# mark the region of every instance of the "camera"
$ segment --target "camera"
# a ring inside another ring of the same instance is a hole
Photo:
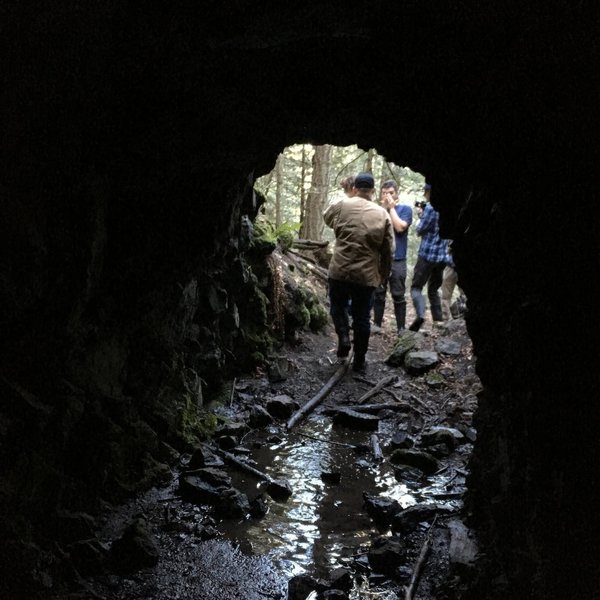
[[[420,209],[424,209],[427,204],[427,202],[426,200],[422,200],[422,201],[417,200],[414,204],[415,207]]]

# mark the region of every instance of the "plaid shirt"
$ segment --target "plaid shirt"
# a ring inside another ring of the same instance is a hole
[[[424,208],[422,216],[416,226],[416,231],[418,235],[422,237],[418,253],[419,256],[432,263],[446,263],[448,247],[448,240],[440,238],[438,222],[439,215],[429,203]]]

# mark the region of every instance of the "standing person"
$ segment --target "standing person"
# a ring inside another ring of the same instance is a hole
[[[424,189],[425,203],[417,203],[420,219],[416,226],[416,232],[422,238],[419,247],[417,261],[415,265],[411,287],[411,296],[416,314],[415,319],[408,329],[418,331],[424,322],[426,305],[422,292],[423,287],[427,284],[427,292],[433,321],[442,321],[442,313],[440,297],[438,291],[442,283],[443,273],[446,263],[448,241],[439,237],[439,214],[430,204],[431,185],[425,184]]]
[[[405,294],[406,290],[408,233],[412,220],[412,209],[409,205],[398,204],[398,184],[391,179],[383,183],[381,187],[381,204],[389,213],[394,231],[395,243],[395,251],[392,264],[392,268],[389,277],[389,286],[394,305],[397,332],[400,333],[405,329],[406,309],[406,301]],[[373,332],[380,332],[385,308],[388,280],[384,280],[374,293]]]
[[[353,319],[354,345],[353,371],[364,371],[370,333],[370,316],[375,288],[389,275],[394,245],[392,225],[388,212],[371,200],[374,189],[374,179],[371,173],[358,173],[353,184],[352,196],[331,204],[325,211],[323,217],[326,224],[334,230],[336,240],[335,249],[329,267],[329,286],[330,312],[338,338],[338,357],[347,358],[351,347],[349,333],[349,309]]]
[[[448,251],[446,259],[446,265],[444,269],[441,287],[441,297],[442,315],[444,320],[452,320],[453,318],[451,308],[453,292],[458,282],[458,277],[452,255],[451,248],[451,241],[448,242]]]

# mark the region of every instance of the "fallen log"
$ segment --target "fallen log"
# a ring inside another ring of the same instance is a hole
[[[409,585],[405,587],[405,600],[413,600],[419,578],[429,550],[431,534],[434,526],[436,523],[437,517],[436,515],[428,531],[425,539],[421,548],[421,550],[413,571]]]
[[[333,388],[342,378],[346,372],[351,361],[353,352],[351,351],[347,359],[343,361],[335,373],[316,395],[292,415],[288,421],[286,427],[289,430],[300,420],[314,409],[330,392]]]
[[[228,462],[253,475],[259,479],[267,482],[267,492],[276,500],[285,500],[293,494],[290,486],[286,481],[280,480],[276,480],[269,475],[253,467],[244,461],[239,459],[232,454],[226,451],[201,442],[201,445],[205,447],[212,452],[219,454]]]
[[[327,412],[334,412],[339,409],[347,408],[358,412],[375,413],[385,409],[386,410],[398,411],[415,410],[407,403],[375,403],[371,404],[364,404],[360,405],[354,404],[348,404],[338,405]]]
[[[388,385],[396,379],[397,375],[391,375],[386,377],[377,383],[372,389],[368,391],[364,394],[357,400],[357,405],[362,403],[369,398],[375,395],[383,388]]]
[[[376,434],[371,434],[371,445],[375,461],[379,461],[383,460],[383,453],[380,445],[379,440]]]
[[[328,278],[328,274],[327,270],[319,266],[312,261],[298,253],[290,249],[288,251],[286,256],[287,260],[293,263],[298,267],[299,260],[303,261],[302,266],[307,268],[310,272],[326,282],[327,282]]]

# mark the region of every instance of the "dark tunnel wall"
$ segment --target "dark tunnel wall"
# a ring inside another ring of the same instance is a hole
[[[240,215],[252,212],[252,178],[269,171],[281,148],[295,142],[359,143],[428,175],[446,236],[454,238],[461,283],[469,298],[468,324],[485,390],[480,398],[469,510],[485,544],[481,579],[474,587],[473,598],[589,598],[598,588],[598,445],[597,296],[592,290],[598,267],[598,222],[594,127],[597,123],[597,15],[562,1],[544,7],[485,6],[465,1],[423,9],[418,3],[374,2],[350,12],[343,4],[203,3],[203,8],[148,10],[109,1],[85,8],[72,1],[28,11],[22,4],[3,8],[0,216],[3,227],[0,288],[1,358],[2,528],[8,541],[2,555],[3,572],[28,578],[28,566],[16,570],[13,556],[25,556],[22,540],[48,539],[61,520],[46,515],[90,508],[100,495],[112,499],[159,479],[167,445],[184,444],[186,424],[202,398],[200,378],[217,387],[214,374],[230,368],[226,353],[236,342],[223,333],[222,323],[245,285]]]

